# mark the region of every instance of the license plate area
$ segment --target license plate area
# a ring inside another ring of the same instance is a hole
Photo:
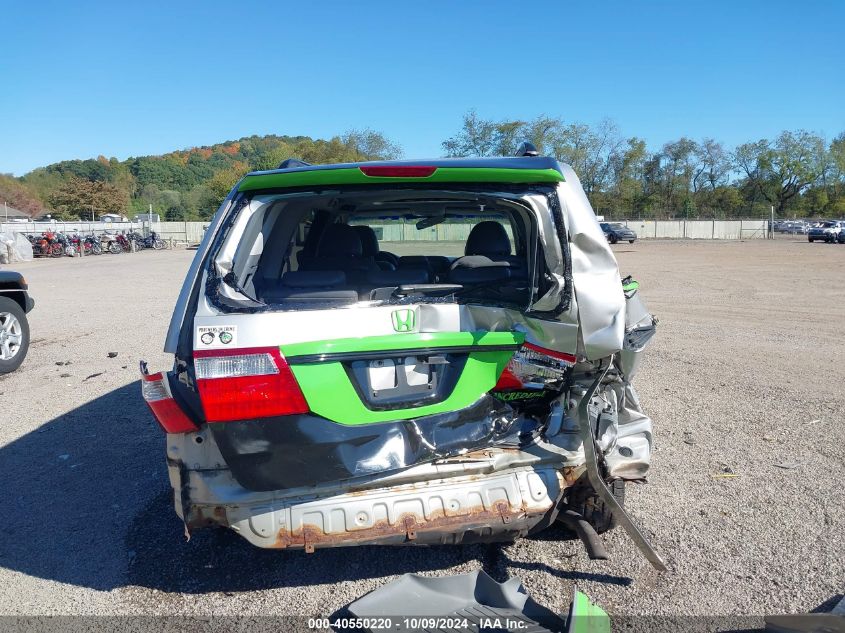
[[[370,409],[377,410],[412,407],[436,403],[449,396],[464,366],[466,359],[466,354],[445,354],[415,355],[407,354],[351,362],[346,365],[348,375],[365,405]]]

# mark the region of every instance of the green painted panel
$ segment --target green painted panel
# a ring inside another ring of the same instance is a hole
[[[504,345],[520,345],[524,342],[525,334],[517,332],[504,332],[475,331],[465,332],[400,333],[377,336],[315,341],[291,344],[281,346],[282,354],[287,358],[308,355],[341,353],[367,351],[409,350],[434,347],[452,347]]]
[[[336,423],[352,426],[407,419],[462,409],[470,405],[495,386],[497,380],[514,352],[508,351],[478,351],[469,354],[464,368],[451,395],[440,403],[413,408],[384,411],[373,411],[366,408],[357,394],[340,362],[329,362],[291,366],[311,411]]]
[[[573,633],[611,633],[611,628],[610,618],[603,609],[590,602],[586,595],[577,590],[573,599],[567,630]]]
[[[373,177],[365,175],[358,167],[346,168],[275,172],[246,175],[237,189],[242,192],[264,189],[295,187],[349,185],[413,182],[451,183],[476,183],[480,182],[503,183],[554,183],[563,181],[563,175],[555,169],[466,168],[448,167],[438,167],[431,176],[423,177]]]

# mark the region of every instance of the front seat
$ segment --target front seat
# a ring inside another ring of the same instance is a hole
[[[521,259],[511,255],[511,242],[503,225],[495,221],[483,221],[472,227],[465,246],[465,256],[454,261],[451,267],[450,279],[457,283],[474,283],[519,278],[525,276],[525,267]]]
[[[378,238],[375,232],[370,226],[364,225],[358,225],[351,227],[357,232],[362,244],[363,256],[373,258],[380,270],[394,270],[398,267],[399,261],[398,257],[392,253],[380,251]]]

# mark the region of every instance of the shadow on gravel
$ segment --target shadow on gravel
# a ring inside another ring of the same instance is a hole
[[[132,382],[42,425],[39,429],[0,449],[0,504],[7,519],[0,524],[0,566],[32,576],[102,590],[132,585],[179,593],[236,592],[291,586],[304,586],[449,568],[475,560],[493,577],[503,582],[511,568],[542,570],[559,577],[629,585],[631,579],[561,570],[542,564],[509,560],[500,544],[433,547],[366,547],[327,549],[308,555],[301,551],[264,550],[254,547],[233,532],[223,529],[199,530],[186,543],[182,524],[174,513],[164,457],[164,437],[142,401],[137,384]],[[564,531],[553,528],[536,539],[546,540],[569,538]]]
[[[26,574],[70,584],[106,590],[122,584],[128,559],[123,540],[127,525],[137,511],[137,504],[146,502],[152,493],[163,489],[167,481],[164,465],[164,438],[142,400],[137,383],[133,382],[110,392],[44,424],[37,429],[0,449],[0,503],[5,519],[0,525],[0,566]]]

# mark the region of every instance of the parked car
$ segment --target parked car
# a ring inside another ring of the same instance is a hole
[[[808,229],[808,225],[802,221],[788,221],[783,223],[782,228],[782,232],[789,234],[805,234]]]
[[[809,243],[819,240],[831,243],[836,242],[838,235],[845,226],[845,221],[826,221],[817,226],[810,228],[807,234]]]
[[[608,241],[612,244],[615,244],[620,241],[627,241],[632,244],[637,238],[637,234],[631,229],[620,223],[612,223],[602,222],[600,225],[603,232]]]
[[[167,333],[165,351],[175,356],[172,371],[152,372],[142,363],[142,394],[167,436],[167,462],[177,511],[188,531],[211,525],[229,526],[254,545],[270,548],[316,548],[368,544],[456,544],[479,541],[511,541],[561,521],[579,533],[591,557],[604,555],[596,534],[620,522],[656,567],[663,563],[621,507],[626,481],[643,482],[651,464],[652,428],[631,382],[657,323],[642,302],[636,281],[621,280],[616,262],[574,171],[552,159],[525,155],[521,157],[299,166],[248,174],[234,187],[210,224],[185,280]],[[461,226],[472,227],[462,242],[430,237],[454,235]]]
[[[11,271],[0,271],[0,374],[9,373],[19,368],[27,355],[30,339],[29,325],[26,314],[34,308],[34,301],[28,292],[28,286],[23,276],[19,273]]]

